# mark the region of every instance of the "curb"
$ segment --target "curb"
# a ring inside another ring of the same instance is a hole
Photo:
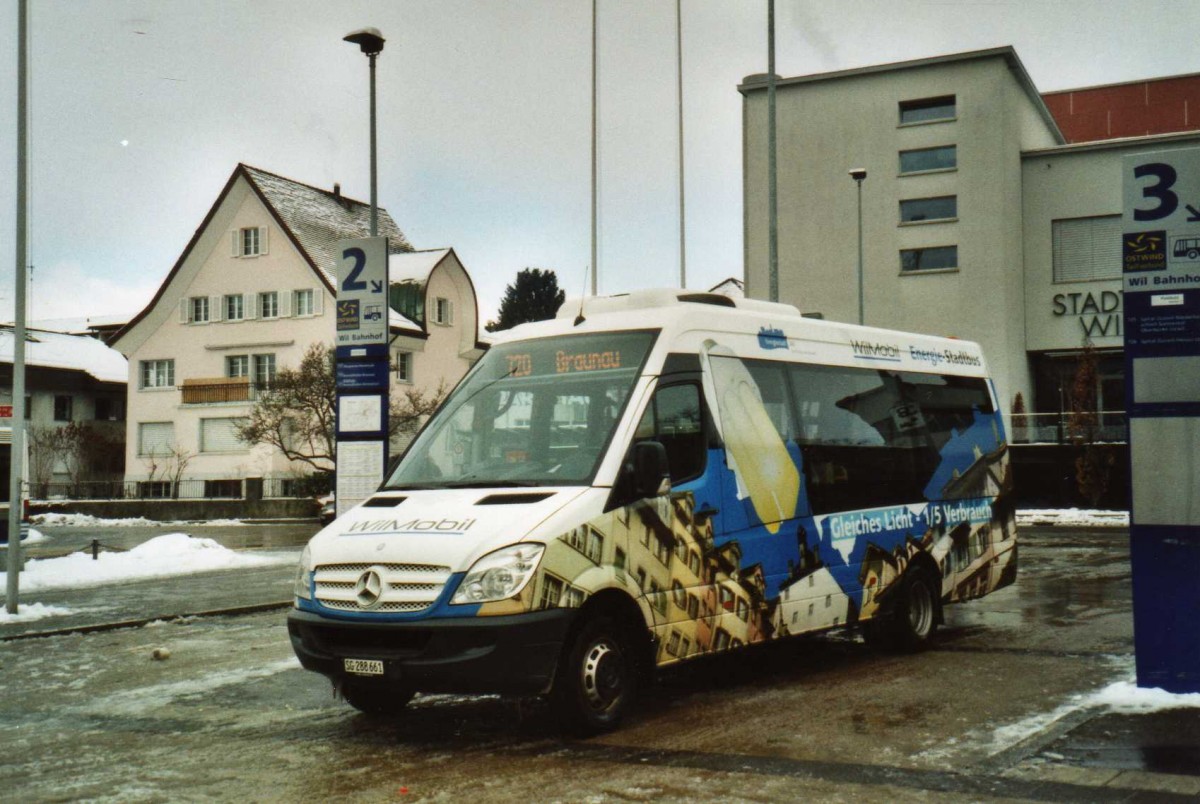
[[[44,638],[75,634],[90,634],[128,628],[142,627],[152,622],[174,622],[191,618],[234,616],[258,613],[292,607],[293,601],[277,602],[219,609],[197,612],[168,615],[98,624],[77,626],[45,631],[35,631],[7,636],[0,636],[0,643],[38,638]]]

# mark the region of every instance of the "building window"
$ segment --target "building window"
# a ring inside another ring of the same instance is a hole
[[[174,441],[174,424],[170,422],[146,422],[138,424],[138,456],[164,456],[170,454]]]
[[[452,302],[448,299],[439,297],[435,299],[433,321],[438,324],[445,325],[453,325],[453,307]]]
[[[249,227],[234,230],[232,238],[233,250],[233,257],[249,257],[267,254],[267,227]]]
[[[244,297],[240,294],[224,296],[225,320],[230,321],[243,320],[244,316]]]
[[[68,395],[56,395],[54,398],[54,421],[67,422],[72,421],[73,405],[73,398]]]
[[[140,388],[166,388],[173,387],[175,383],[174,374],[174,359],[140,361]]]
[[[903,101],[899,103],[900,124],[905,125],[956,119],[956,97],[951,95],[932,98],[907,101]]]
[[[397,381],[404,382],[412,382],[412,353],[408,352],[395,352],[395,371]]]
[[[209,499],[218,498],[229,498],[234,499],[242,497],[242,481],[234,479],[229,479],[225,480],[204,480],[204,496]]]
[[[955,195],[929,198],[903,200],[899,202],[900,216],[901,223],[907,223],[955,219],[957,215],[957,200]]]
[[[626,566],[627,557],[625,551],[618,547],[616,550],[614,558],[614,566],[617,570],[624,571]]]
[[[314,315],[314,291],[311,289],[294,290],[293,307],[294,315],[299,316],[309,316]]]
[[[902,273],[908,273],[931,270],[953,269],[958,267],[957,246],[940,246],[935,247],[901,250],[900,255]]]
[[[1052,224],[1053,282],[1069,282],[1114,279],[1122,278],[1121,251],[1121,215],[1054,220]]]
[[[956,150],[956,145],[900,151],[899,156],[899,171],[901,175],[941,170],[949,170],[957,167]]]
[[[259,317],[265,319],[277,318],[279,315],[279,305],[278,292],[274,291],[264,292],[258,294],[259,308]]]
[[[103,397],[97,397],[94,404],[95,419],[99,421],[118,421],[123,420],[123,411],[122,404],[123,400]]]
[[[193,323],[206,323],[210,320],[209,307],[209,298],[205,296],[190,298],[190,321]]]
[[[249,357],[245,355],[226,356],[226,376],[229,378],[243,378],[249,376]]]
[[[237,427],[243,422],[240,418],[214,418],[200,420],[200,453],[223,453],[245,451],[247,445],[237,436]]]
[[[253,356],[253,368],[254,372],[253,377],[255,386],[259,388],[269,388],[276,376],[276,360],[274,354],[259,354]]]

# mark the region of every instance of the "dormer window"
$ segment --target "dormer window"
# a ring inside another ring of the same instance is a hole
[[[231,234],[232,244],[232,257],[252,257],[268,254],[268,232],[267,227],[248,227],[233,230]]]

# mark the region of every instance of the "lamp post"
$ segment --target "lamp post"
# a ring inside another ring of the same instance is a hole
[[[383,49],[385,40],[377,28],[364,28],[346,35],[343,40],[360,46],[362,52],[368,56],[370,69],[370,234],[373,238],[378,235],[376,119],[376,105],[375,74],[376,58]]]
[[[867,175],[866,169],[856,168],[847,171],[857,186],[858,228],[858,252],[857,271],[858,293],[858,323],[861,325],[865,323],[864,314],[864,276],[863,253],[863,226],[862,203],[862,185]]]

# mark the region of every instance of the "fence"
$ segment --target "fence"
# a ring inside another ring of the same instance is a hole
[[[36,500],[137,500],[160,499],[190,500],[249,499],[294,499],[309,498],[331,493],[333,486],[332,475],[313,475],[297,478],[201,479],[134,481],[91,481],[72,483],[35,483],[30,485],[29,497]]]
[[[1004,417],[1010,443],[1017,444],[1069,444],[1073,442],[1070,424],[1072,413],[1009,414]],[[1128,419],[1125,411],[1099,411],[1082,414],[1082,418],[1092,421],[1090,427],[1086,428],[1083,437],[1085,441],[1108,443],[1125,443],[1128,439]]]

